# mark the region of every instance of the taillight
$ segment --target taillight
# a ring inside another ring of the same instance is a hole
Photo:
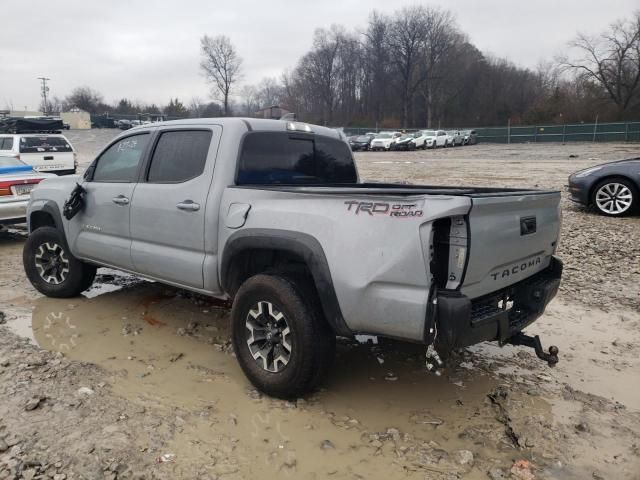
[[[13,186],[35,184],[41,183],[40,182],[45,179],[40,178],[26,181],[22,180],[0,181],[0,196],[8,196],[13,195],[11,188]]]
[[[3,196],[12,195],[11,189],[10,188],[12,184],[11,182],[0,182],[0,196]]]

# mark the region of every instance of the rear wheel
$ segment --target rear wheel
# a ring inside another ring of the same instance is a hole
[[[71,254],[62,233],[58,229],[51,227],[41,227],[32,232],[26,241],[23,252],[23,263],[26,274],[33,286],[40,292],[49,297],[65,298],[77,296],[92,285],[96,272],[96,268],[77,259]]]
[[[246,376],[256,388],[271,396],[282,398],[295,398],[313,390],[330,369],[335,353],[335,335],[323,317],[321,310],[310,288],[279,275],[258,274],[246,281],[240,288],[235,297],[232,310],[233,344],[238,361]]]
[[[623,216],[629,214],[637,208],[638,204],[638,194],[634,185],[626,179],[622,178],[606,179],[596,185],[593,191],[592,198],[592,202],[599,213],[609,216]]]

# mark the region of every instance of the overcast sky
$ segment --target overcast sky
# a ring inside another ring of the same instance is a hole
[[[561,51],[577,31],[598,33],[616,19],[624,18],[639,7],[638,0],[519,0],[455,0],[424,2],[406,0],[233,0],[224,2],[208,0],[125,0],[93,2],[85,0],[23,0],[3,2],[0,36],[0,109],[12,104],[15,109],[35,109],[40,102],[38,76],[50,77],[51,93],[63,97],[77,86],[88,85],[102,93],[108,103],[122,97],[165,105],[171,97],[179,97],[185,104],[194,96],[208,99],[209,90],[199,70],[199,39],[204,34],[229,36],[243,59],[244,83],[257,83],[263,76],[278,76],[284,69],[293,67],[302,54],[309,50],[314,29],[335,23],[363,30],[370,10],[377,9],[389,14],[405,5],[417,4],[436,5],[452,10],[461,28],[481,51],[510,59],[520,65],[535,67],[541,59],[550,59]]]

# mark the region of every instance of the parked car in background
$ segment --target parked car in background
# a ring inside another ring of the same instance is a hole
[[[427,141],[428,137],[425,135],[425,131],[418,131],[411,134],[413,136],[416,147],[416,149],[423,149],[427,148]]]
[[[117,128],[121,129],[122,130],[127,130],[131,128],[132,128],[132,124],[130,120],[124,119],[122,119],[117,121]]]
[[[475,130],[467,130],[462,132],[463,134],[463,144],[466,145],[472,145],[477,144],[477,134]]]
[[[447,132],[449,139],[450,137],[451,143],[450,141],[450,146],[462,146],[464,143],[464,137],[463,135],[460,131],[454,130]]]
[[[370,145],[370,150],[375,151],[390,150],[392,146],[402,134],[400,132],[390,131],[383,131],[376,135],[376,136],[372,141]]]
[[[434,143],[433,148],[442,147],[447,147],[449,143],[449,138],[447,134],[444,130],[437,130],[433,131],[435,135],[434,138]]]
[[[396,142],[391,145],[391,150],[406,150],[404,151],[412,150],[416,150],[416,144],[414,134],[404,134],[397,138]]]
[[[4,156],[0,155],[0,225],[23,223],[26,221],[26,212],[31,190],[41,181],[48,177],[54,177],[55,175],[37,172],[31,166],[26,164],[14,156]]]
[[[349,144],[352,151],[365,151],[369,150],[373,137],[374,136],[368,135],[356,135],[358,136],[353,136],[349,138]]]
[[[607,216],[619,217],[638,212],[640,208],[640,157],[598,165],[576,172],[569,177],[569,191],[571,200],[586,206],[592,206],[600,213]]]
[[[68,139],[62,134],[28,133],[7,134],[0,133],[0,156],[12,156],[31,166],[37,171],[54,173],[58,175],[76,174],[77,165],[77,155]]]

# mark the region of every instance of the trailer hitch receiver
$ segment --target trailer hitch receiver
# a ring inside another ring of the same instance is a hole
[[[534,349],[537,356],[540,359],[547,362],[549,366],[554,367],[558,362],[558,357],[559,349],[555,346],[550,346],[547,354],[543,349],[540,339],[538,335],[532,336],[527,335],[521,332],[519,332],[507,341],[513,345],[517,345],[526,346]]]

